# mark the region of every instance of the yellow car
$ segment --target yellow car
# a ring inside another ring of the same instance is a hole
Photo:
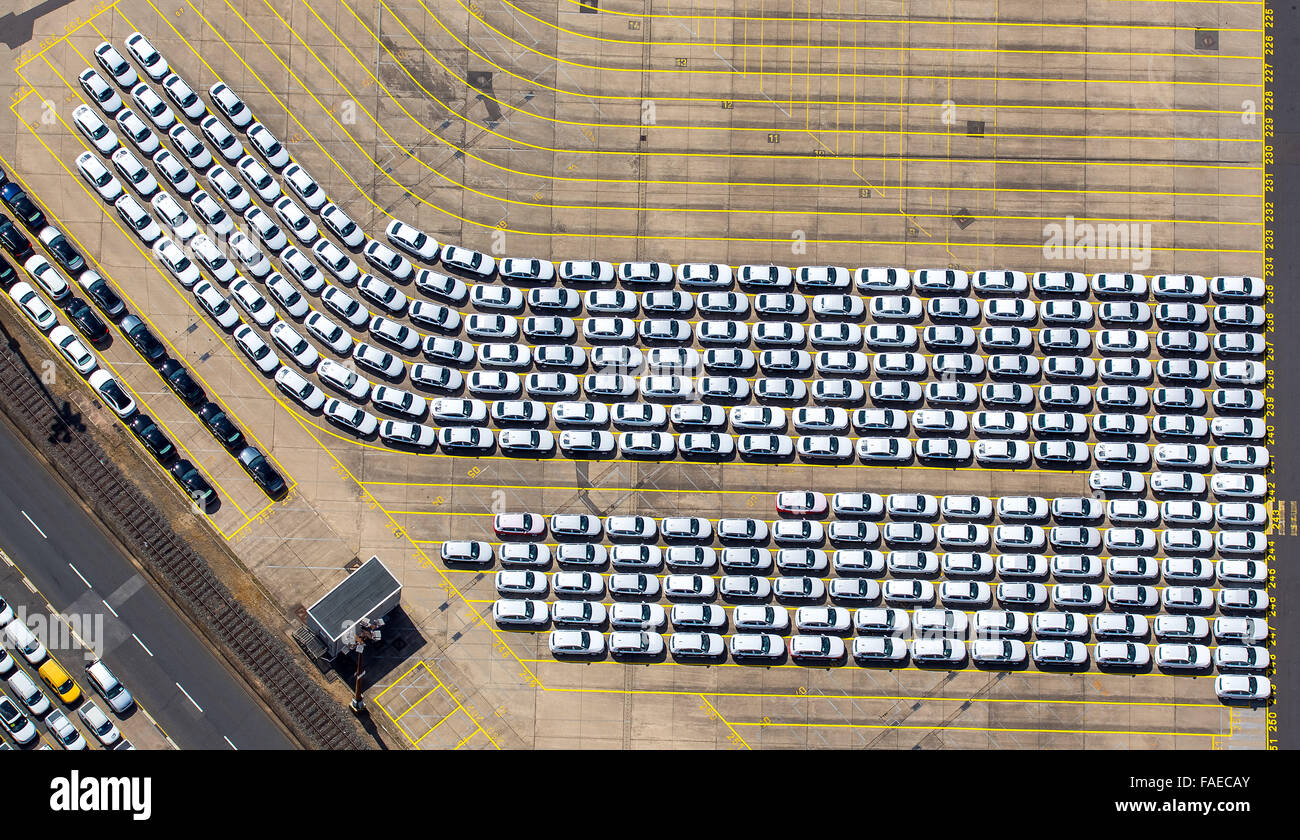
[[[82,697],[79,687],[67,671],[51,657],[38,669],[38,673],[44,681],[60,698],[66,704],[72,705]]]

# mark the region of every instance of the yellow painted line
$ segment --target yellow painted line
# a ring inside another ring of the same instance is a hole
[[[708,700],[704,694],[699,694],[698,696],[704,706],[706,706],[711,716],[722,722],[732,733],[728,740],[739,744],[746,750],[752,749],[749,745],[725,717],[723,717],[714,704]]]
[[[1044,22],[1019,22],[975,20],[933,20],[910,18],[859,18],[743,16],[739,15],[649,14],[638,12],[632,13],[602,8],[600,14],[642,19],[727,21],[787,23],[793,24],[804,23],[864,24],[923,26],[929,25],[964,27],[968,26],[1027,27],[1042,29],[1100,29],[1172,31],[1185,30],[1191,27],[1148,24],[1112,24]],[[1262,32],[1259,28],[1220,28],[1220,32]],[[1191,2],[1229,2],[1229,0],[1191,0]],[[578,0],[563,0],[572,5],[582,5]]]
[[[819,78],[839,77],[912,81],[954,81],[1054,83],[1109,84],[1150,84],[1173,86],[1189,85],[1193,86],[1254,87],[1258,83],[1210,82],[1148,79],[1028,78],[984,76],[900,74],[872,73],[816,73]],[[693,74],[707,76],[748,76],[760,74],[731,69],[691,69],[684,71],[673,68],[654,68],[603,66],[571,61],[539,50],[514,38],[490,24],[482,15],[476,15],[459,1],[455,0],[494,34],[518,47],[547,61],[597,73],[672,74]],[[962,20],[954,22],[944,21],[944,25],[957,26],[975,25],[1052,27],[1061,24],[1047,23],[1013,23],[1005,21],[974,21]],[[807,77],[807,73],[792,72],[767,71],[766,75],[778,78]],[[1129,30],[1151,28],[1143,26],[1110,26],[1098,25],[1098,28],[1116,28]],[[910,26],[921,25],[933,22],[908,17],[905,22]],[[793,18],[794,23],[823,22],[813,18]],[[1242,30],[1220,28],[1221,32],[1241,31],[1256,32],[1261,30],[1252,29]],[[864,19],[854,23],[868,24],[879,21]],[[665,17],[660,15],[636,15],[645,18]],[[1187,29],[1191,27],[1158,27],[1164,29]],[[798,45],[799,49],[808,50],[804,45]],[[714,20],[728,19],[724,17],[710,18]]]
[[[1114,730],[1045,729],[1022,727],[992,727],[958,726],[941,723],[922,725],[896,724],[813,723],[769,721],[734,721],[732,726],[746,726],[786,728],[896,730],[924,730],[1013,733],[1061,735],[1093,735],[1193,737],[1215,737],[1213,732]]]
[[[203,314],[199,312],[190,294],[181,294],[174,282],[153,259],[151,253],[142,248],[138,238],[126,231],[114,214],[105,212],[103,216],[110,221],[147,261],[163,279],[181,298],[195,315],[198,321],[203,323],[222,345],[226,347],[236,359],[243,363],[226,342],[225,338],[217,331]],[[98,262],[89,250],[82,246],[71,231],[61,223],[65,232],[94,265],[98,273],[110,284],[129,307],[150,326],[153,332],[168,348],[174,356],[185,358],[171,343],[165,332],[157,328],[144,308],[139,306],[134,300],[121,286]],[[270,450],[261,441],[251,427],[241,422],[240,426],[245,430],[246,435],[276,466],[286,480],[287,490],[285,498],[279,503],[286,503],[297,484],[290,473],[281,465]],[[23,121],[29,132],[70,177],[78,183],[91,201],[97,206],[101,206],[102,202],[97,195],[93,194],[81,178],[75,175],[71,171],[32,126]],[[214,401],[231,417],[238,421],[238,416],[225,402],[218,391],[210,386],[195,367],[189,366],[190,372],[203,386],[210,400]],[[252,520],[267,513],[277,503],[269,500],[258,513],[251,516],[236,502],[227,490],[226,495],[228,499],[246,520],[236,530],[240,530]],[[59,120],[67,131],[79,140],[83,148],[87,148],[79,133],[72,130],[60,115]],[[209,520],[215,530],[228,540],[233,534],[228,535],[214,522]],[[8,168],[17,172],[12,166],[0,156],[0,161]],[[263,378],[258,375],[257,380],[263,383],[263,389],[271,393],[265,385]],[[44,203],[32,193],[28,191],[33,198],[44,207]],[[59,219],[47,207],[46,211],[52,218]],[[75,93],[78,92],[63,79],[65,85]],[[155,418],[162,426],[166,427],[160,418]],[[191,456],[191,460],[198,465],[197,460]],[[208,470],[199,467],[206,475]],[[220,484],[211,479],[219,488]],[[184,444],[177,442],[183,449]],[[29,82],[24,77],[24,84]],[[119,381],[126,382],[119,377]]]
[[[396,716],[396,720],[401,720],[401,718],[412,711],[431,695],[444,690],[439,686],[435,686],[410,705],[407,710]]]
[[[423,735],[414,742],[418,748],[421,742],[431,734],[451,717],[461,712],[459,709],[454,709],[441,719]]]
[[[41,49],[33,55],[25,49],[14,69],[20,76],[22,70],[38,59],[44,58],[49,50],[68,40],[72,36],[88,25],[94,28],[92,22],[107,12],[115,10],[120,0],[115,0],[108,4],[102,4],[87,20],[75,19],[65,26],[64,33],[56,39],[45,38],[41,43]]]
[[[716,697],[755,698],[759,699],[880,701],[893,702],[953,702],[1021,704],[1120,706],[1187,708],[1224,708],[1219,703],[1191,703],[1151,701],[1139,701],[1033,698],[964,697],[893,695],[799,693],[731,692],[710,691],[708,695]],[[546,692],[625,694],[629,690],[568,687],[544,687]],[[697,696],[696,692],[677,690],[645,689],[633,689],[632,693],[638,694],[676,696]]]
[[[909,45],[889,46],[856,45],[847,47],[839,43],[834,49],[846,51],[923,52],[944,52],[966,54],[1029,55],[1071,55],[1192,58],[1198,57],[1261,60],[1262,56],[1242,56],[1184,53],[1115,52],[1086,50],[980,49],[965,47],[929,47]],[[694,43],[689,41],[644,41],[606,38],[594,34],[568,29],[532,14],[507,0],[503,0],[503,5],[557,32],[577,38],[626,46],[689,47]],[[1262,0],[1111,0],[1111,2],[1171,2],[1222,3],[1260,6]],[[830,49],[829,44],[792,44],[772,43],[761,46],[766,49]],[[716,35],[718,17],[710,17],[714,24],[715,36],[710,46],[717,48],[746,49],[755,46],[747,43],[717,42]],[[485,16],[472,4],[468,6],[457,0],[460,5],[476,18],[481,19]],[[923,23],[928,22],[904,18],[892,22],[897,23]],[[952,20],[951,25],[957,29],[965,24],[965,20]],[[808,22],[809,18],[790,18],[787,22],[798,23]],[[761,18],[743,17],[746,25]],[[851,18],[850,23],[866,23]]]
[[[96,357],[100,364],[112,372],[116,380],[132,394],[136,402],[150,413],[153,418],[166,432],[175,445],[196,465],[214,487],[220,489],[224,496],[243,517],[247,518],[247,514],[230,493],[212,474],[187,447],[182,438],[173,431],[166,422],[150,405],[108,359],[96,352]],[[15,168],[0,155],[0,162],[11,171],[24,190],[34,201],[38,203],[54,224],[72,240],[86,259],[105,280],[112,283],[119,295],[143,318],[148,322],[148,316],[129,298],[96,259],[91,251],[80,242],[68,227],[31,189]],[[53,155],[52,151],[28,124],[24,123],[32,135]],[[154,331],[166,343],[166,338],[161,336],[155,326]],[[220,527],[209,519],[214,528],[220,532]],[[166,390],[166,384],[159,378],[159,384]],[[168,342],[168,346],[175,354],[175,350]],[[79,374],[77,379],[85,381]],[[61,358],[63,354],[53,354]],[[98,201],[98,196],[91,197]]]
[[[495,103],[510,111],[526,115],[551,124],[594,128],[644,130],[645,125],[629,123],[599,123],[557,119],[542,113],[525,110],[483,91],[471,90],[472,95]],[[1173,138],[1151,135],[1085,135],[1043,134],[986,132],[984,137],[1012,140],[1019,139],[1156,140],[1166,142]],[[824,128],[817,131],[828,134],[845,134],[890,135],[894,133],[911,136],[937,136],[952,137],[953,129],[940,131],[873,129],[860,128],[856,129]],[[721,125],[711,126],[680,125],[655,122],[655,129],[682,130],[700,130],[742,133],[746,132],[763,133],[781,130],[777,127]],[[450,72],[448,77],[468,88],[460,74],[452,73],[445,63],[429,50],[422,39],[412,33],[400,16],[381,0],[381,8],[388,9],[398,24],[419,46],[427,58]],[[530,88],[540,88],[571,96],[583,95],[575,92],[552,88],[536,80],[527,80],[461,42],[469,52],[497,70],[527,83]],[[1258,143],[1257,138],[1227,138],[1187,137],[1193,141],[1243,142]],[[409,78],[425,93],[440,104],[444,104],[437,96],[427,90],[410,72],[406,71]],[[405,63],[381,41],[376,41],[393,60],[405,69]],[[641,46],[642,41],[620,41],[592,36],[596,40]],[[703,102],[716,105],[719,98],[693,98],[685,100],[692,103]],[[688,47],[688,44],[673,42],[648,42],[652,45]],[[950,51],[954,48],[941,47],[927,48],[909,47],[908,51],[925,50]],[[478,128],[486,128],[465,115],[462,119]],[[859,48],[898,51],[896,47],[864,47]],[[934,103],[906,103],[926,108],[934,107]],[[1035,53],[1040,51],[1011,50],[1005,52],[1020,53]],[[676,98],[664,99],[656,96],[655,101],[683,101]],[[787,48],[795,45],[773,44],[773,48]],[[1117,55],[1149,55],[1132,53],[1113,53]],[[839,153],[821,144],[830,154]],[[856,185],[834,185],[843,188],[856,187]],[[979,50],[980,54],[1000,51]],[[1078,107],[1085,110],[1091,106],[1083,105]],[[1259,57],[1243,57],[1259,61]],[[521,10],[525,16],[533,17],[525,11]],[[456,33],[446,30],[456,39]],[[1112,53],[1084,53],[1094,55]],[[754,100],[727,100],[733,102]],[[813,140],[821,143],[814,134]],[[970,50],[956,49],[962,53]],[[358,16],[358,21],[365,25]],[[1070,106],[1054,106],[1060,108]],[[1056,51],[1041,51],[1051,53]]]
[[[211,22],[204,18],[204,20],[216,35],[244,65],[250,73],[263,87],[281,106],[294,122],[302,129],[304,136],[311,140],[335,165],[347,180],[352,183],[360,195],[373,206],[380,215],[391,218],[387,212],[375,202],[367,190],[363,189],[351,176],[343,166],[331,155],[324,148],[311,132],[308,131],[293,111],[288,108],[283,102],[250,66],[244,60],[242,55],[226,40],[224,36],[212,26]],[[338,121],[330,110],[316,97],[315,93],[305,86],[294,72],[288,68],[274,51],[267,45],[267,49],[279,60],[291,77],[293,77],[308,95],[312,97],[322,109],[342,132],[347,135],[359,152],[373,162],[375,162],[357,140]],[[618,240],[639,238],[642,239],[671,239],[675,241],[690,240],[695,240],[717,242],[717,237],[699,236],[692,237],[690,236],[683,237],[675,236],[639,236],[634,233],[621,234],[615,233],[594,233],[592,234],[581,234],[585,237],[592,237],[604,239],[618,239]],[[499,224],[491,225],[460,216],[451,211],[434,204],[408,191],[408,195],[414,200],[427,206],[434,210],[457,220],[463,223],[485,229],[489,229],[496,230],[501,229]],[[788,240],[782,239],[758,237],[745,237],[741,238],[731,238],[726,241],[778,242],[784,243]],[[531,231],[520,229],[512,229],[514,233],[518,233],[531,236],[544,236],[551,237],[557,235],[552,231]],[[1220,249],[1188,249],[1157,247],[1153,247],[1152,251],[1176,251],[1197,250],[1212,251],[1217,253],[1222,252],[1231,252],[1230,250]],[[192,45],[177,31],[172,27],[173,30],[181,40],[185,41],[200,59],[211,71],[212,69]],[[855,242],[846,240],[842,241],[836,240],[840,244],[892,244],[888,242],[865,241]],[[1040,246],[1027,244],[1017,245],[1013,244],[1006,247],[1038,248]],[[322,67],[333,76],[333,73],[325,63],[316,56]],[[315,56],[315,52],[309,46],[299,38],[300,42]],[[203,17],[201,12],[190,3],[190,6],[199,17]],[[452,181],[440,173],[436,173],[441,177],[454,185],[461,186]],[[968,243],[966,247],[986,247],[982,244]],[[401,186],[391,175],[386,175],[393,184]],[[365,65],[353,54],[353,57],[364,69]],[[385,130],[377,121],[375,124],[381,132]],[[492,196],[484,194],[485,197],[494,201],[499,200]],[[340,86],[345,90],[349,90],[340,82]],[[815,242],[820,242],[820,240],[809,240]],[[514,202],[517,203],[528,204],[525,202]],[[428,166],[421,161],[421,165]],[[1256,251],[1249,251],[1249,253],[1256,253]],[[237,10],[235,15],[239,16]],[[214,75],[217,75],[214,70]],[[170,20],[168,24],[170,27]],[[572,234],[576,236],[579,234]],[[401,107],[400,103],[397,104]]]
[[[1092,669],[1092,662],[1088,670],[1076,671],[1072,670],[1046,671],[1026,669],[1010,671],[1001,671],[991,668],[987,670],[973,667],[955,669],[937,668],[922,668],[911,665],[904,667],[866,666],[856,665],[850,653],[847,658],[850,664],[836,665],[803,665],[791,663],[777,665],[745,664],[729,661],[703,660],[699,663],[678,663],[670,661],[654,665],[678,665],[685,668],[736,668],[756,670],[797,671],[812,672],[816,671],[849,672],[860,671],[874,673],[897,672],[940,674],[977,674],[988,676],[999,673],[1008,673],[1015,676],[1039,678],[1067,676],[1112,676],[1116,674]],[[1163,681],[1213,680],[1216,674],[1168,674],[1154,672],[1137,675]],[[612,666],[629,667],[623,663],[610,659],[583,663],[588,666]],[[530,663],[548,663],[571,664],[557,659],[539,659],[523,660]],[[1019,698],[1015,702],[1037,702]]]

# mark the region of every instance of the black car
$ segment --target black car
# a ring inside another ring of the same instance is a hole
[[[79,298],[74,297],[64,306],[64,310],[72,322],[83,335],[93,344],[98,345],[108,337],[108,329],[89,304]]]
[[[206,399],[205,392],[195,381],[187,369],[178,361],[174,359],[167,359],[158,370],[160,374],[171,389],[192,409],[197,409]]]
[[[155,459],[164,466],[170,464],[177,456],[176,448],[159,426],[147,415],[138,412],[127,424],[131,430]]]
[[[281,475],[275,469],[267,458],[255,447],[249,446],[241,450],[238,456],[238,460],[244,468],[269,497],[277,499],[283,496],[287,491],[287,487]]]
[[[59,232],[51,227],[42,231],[41,239],[60,266],[74,278],[80,275],[86,268],[86,262],[84,258],[71,243],[63,233]]]
[[[174,479],[198,506],[205,512],[218,496],[209,483],[191,462],[185,459],[179,459],[167,469]]]
[[[35,252],[31,243],[18,227],[7,217],[0,214],[0,243],[17,261],[23,262]]]
[[[29,231],[37,233],[46,226],[47,222],[45,215],[16,183],[8,183],[0,191],[0,199]]]
[[[7,290],[19,279],[16,270],[2,257],[0,257],[0,290]]]
[[[96,279],[88,285],[83,285],[84,292],[106,316],[115,321],[126,312],[125,304],[102,277]]]
[[[149,330],[141,318],[134,315],[129,315],[122,319],[119,327],[133,347],[152,365],[156,367],[161,364],[166,357],[165,347]]]
[[[237,453],[245,447],[245,439],[242,432],[217,404],[208,401],[197,412],[198,417],[213,436],[231,453]]]

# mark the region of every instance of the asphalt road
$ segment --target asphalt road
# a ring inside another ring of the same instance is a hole
[[[1275,439],[1273,450],[1277,500],[1288,505],[1285,521],[1288,525],[1292,507],[1300,502],[1300,423],[1295,422],[1300,408],[1300,377],[1289,364],[1300,359],[1300,250],[1300,96],[1300,63],[1293,60],[1289,52],[1300,39],[1300,15],[1295,4],[1269,4],[1275,13],[1273,33],[1276,50],[1269,62],[1274,69],[1274,153],[1272,201],[1274,206],[1272,268],[1274,332],[1271,337],[1275,351],[1273,388]],[[1283,750],[1300,748],[1300,659],[1296,652],[1300,642],[1300,607],[1289,609],[1291,603],[1300,604],[1300,570],[1294,568],[1300,535],[1274,536],[1275,615],[1270,621],[1274,639],[1277,733],[1269,733]]]
[[[294,745],[245,687],[235,680],[215,655],[35,457],[4,422],[0,425],[0,546],[58,611],[69,616],[92,616],[82,626],[94,629],[97,616],[102,616],[103,632],[99,644],[102,658],[182,749],[292,749]]]

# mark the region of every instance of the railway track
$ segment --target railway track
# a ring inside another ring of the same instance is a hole
[[[173,529],[154,504],[132,484],[91,437],[72,425],[20,356],[7,346],[0,349],[0,402],[11,419],[18,425],[128,547],[150,569],[216,645],[224,646],[265,688],[272,705],[292,731],[314,749],[367,749],[350,717],[294,662],[280,641],[233,597],[204,561]]]

